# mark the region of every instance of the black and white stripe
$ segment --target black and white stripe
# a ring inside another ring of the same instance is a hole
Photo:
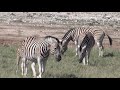
[[[82,41],[78,50],[79,60],[80,64],[82,61],[84,65],[87,64],[88,66],[88,63],[90,55],[91,50],[93,47],[95,43],[95,41],[93,35],[89,32],[88,32],[83,39],[83,41]]]
[[[71,29],[63,36],[62,41],[62,45],[63,49],[62,47],[62,53],[63,53],[67,50],[67,46],[70,40],[71,40],[75,43],[76,47],[76,56],[78,53],[78,49],[81,42],[87,33],[90,32],[93,36],[97,45],[99,48],[99,56],[103,56],[103,48],[104,50],[102,43],[105,36],[105,34],[108,38],[111,46],[112,44],[112,40],[110,36],[106,34],[103,30],[99,28],[99,30],[97,27],[97,29],[93,27],[80,27],[78,28],[73,28]]]
[[[22,75],[26,76],[27,72],[27,63],[28,61],[32,61],[31,67],[33,72],[33,76],[36,77],[35,64],[38,63],[39,69],[39,76],[37,77],[41,77],[42,74],[45,70],[45,65],[48,57],[50,53],[50,52],[55,55],[56,60],[59,61],[61,60],[60,45],[60,43],[58,39],[52,36],[48,36],[43,39],[38,38],[40,37],[35,36],[32,36],[28,37],[24,40],[22,45],[18,50],[18,57],[17,55],[18,62],[18,66],[21,58],[22,61],[21,66],[22,71]]]

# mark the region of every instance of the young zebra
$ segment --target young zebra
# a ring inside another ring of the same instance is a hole
[[[99,56],[103,56],[103,50],[104,48],[102,44],[104,38],[106,34],[107,38],[108,37],[110,44],[111,46],[112,44],[112,40],[110,36],[105,33],[102,29],[98,29],[91,27],[81,27],[77,28],[73,28],[68,31],[63,37],[61,42],[62,44],[62,54],[64,54],[64,53],[67,49],[68,44],[71,39],[75,44],[76,46],[76,55],[78,55],[78,50],[80,43],[83,39],[86,33],[87,34],[89,32],[92,34],[95,40],[95,42],[96,42],[99,49]]]
[[[87,64],[88,66],[88,63],[90,55],[91,50],[93,47],[95,43],[95,42],[94,38],[90,32],[88,32],[81,43],[79,49],[78,48],[79,61],[81,64],[82,60],[84,65]]]
[[[29,36],[31,37],[27,37],[23,42],[22,46],[18,49],[17,56],[17,65],[19,66],[20,59],[22,61],[21,65],[22,75],[25,76],[27,75],[27,65],[28,61],[32,61],[31,67],[33,72],[33,77],[37,77],[41,78],[41,76],[45,70],[45,68],[46,62],[48,58],[50,53],[54,54],[55,57],[57,61],[60,61],[61,60],[60,43],[58,39],[52,36],[48,36],[43,39],[38,38],[40,37],[33,36]],[[36,63],[38,63],[39,70],[39,74],[40,75],[36,76],[36,72],[35,67]]]

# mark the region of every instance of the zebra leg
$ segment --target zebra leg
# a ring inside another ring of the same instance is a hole
[[[103,33],[100,39],[100,44],[101,48],[100,46],[101,50],[101,57],[103,57],[104,49],[103,44],[102,43],[105,36],[105,33]]]
[[[76,56],[78,55],[77,51],[78,53],[78,48],[76,46],[76,52],[75,56]]]
[[[35,63],[34,61],[31,65],[31,68],[33,73],[33,77],[37,78],[36,77],[36,73],[35,68]]]
[[[17,64],[16,75],[18,73],[20,60],[21,60],[21,57],[17,56],[17,60],[16,58],[17,62]]]
[[[77,45],[77,49],[76,52],[78,56],[79,52],[80,44]]]
[[[79,42],[75,41],[76,51],[76,55],[75,56],[79,55],[78,54],[78,43]]]
[[[38,74],[37,78],[43,78],[41,77],[42,75],[42,67],[43,69],[42,64],[43,63],[40,58],[39,56],[37,59],[39,70],[39,76]]]
[[[101,56],[100,52],[101,54],[100,50],[101,51],[100,47],[100,43],[98,42],[97,41],[97,45],[99,49],[99,56]]]
[[[80,51],[80,47],[81,43],[80,40],[81,39],[77,40],[77,46],[76,44],[77,48],[76,46],[76,52],[77,54],[75,55],[79,55]]]
[[[23,61],[21,64],[21,69],[22,73],[21,73],[23,77],[24,73],[23,65]]]
[[[101,57],[103,57],[103,55],[104,47],[102,45],[100,48],[101,53],[100,54]]]
[[[86,63],[86,57],[84,57],[83,60],[83,65],[87,64]]]
[[[100,55],[99,56],[103,57],[103,53],[104,47],[102,45],[99,47]]]
[[[91,50],[90,48],[87,52],[86,60],[87,66],[89,62],[89,59]]]
[[[25,71],[24,76],[27,76],[27,72],[28,62],[26,59],[25,64]]]
[[[101,42],[97,42],[97,45],[99,49],[99,56],[102,57],[103,57],[103,52],[104,48]]]
[[[86,52],[86,65],[88,65],[88,54],[90,53]]]
[[[24,76],[25,68],[25,58],[22,58],[21,68],[22,72],[22,76]]]
[[[102,43],[105,36],[105,33],[103,33],[100,37],[95,40],[97,43],[97,45],[99,49],[99,56],[102,57],[103,57],[103,54],[104,48]]]
[[[45,68],[47,60],[44,60],[42,63],[42,73],[46,72],[45,71]]]

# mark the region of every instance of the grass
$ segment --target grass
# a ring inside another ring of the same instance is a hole
[[[107,48],[105,48],[104,57],[98,57],[98,50],[94,48],[91,53],[90,59],[89,61],[89,65],[84,66],[82,63],[78,63],[78,59],[79,58],[75,57],[75,50],[71,48],[72,49],[68,49],[68,50],[63,57],[62,55],[62,60],[59,62],[55,61],[54,57],[52,56],[49,57],[47,62],[46,69],[46,70],[42,77],[45,78],[120,78],[120,51],[118,50],[111,49]],[[14,46],[4,47],[6,46],[0,46],[0,78],[22,78],[20,69],[18,73],[17,75],[16,73],[16,47]],[[29,64],[28,75],[27,77],[30,78],[32,77],[32,72],[30,66]],[[36,67],[38,67],[37,65]]]

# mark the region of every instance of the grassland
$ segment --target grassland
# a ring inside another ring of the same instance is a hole
[[[43,74],[43,78],[119,78],[120,76],[120,51],[118,50],[111,49],[107,48],[105,48],[104,56],[103,58],[99,57],[98,56],[98,52],[96,48],[93,48],[90,59],[88,67],[87,65],[85,66],[81,64],[83,63],[78,63],[78,59],[79,58],[75,57],[75,50],[71,48],[65,53],[65,54],[60,62],[55,61],[54,57],[52,56],[50,56],[47,62],[46,69],[45,73]],[[17,75],[16,73],[16,46],[0,46],[0,78],[22,78],[21,73],[20,69]],[[30,78],[32,77],[32,72],[29,64],[28,74],[27,77]],[[38,67],[37,65],[36,67]]]
[[[16,72],[16,47],[15,45],[17,44],[23,39],[28,36],[34,35],[38,35],[41,37],[43,37],[47,35],[51,35],[61,39],[64,35],[69,29],[69,28],[82,26],[94,26],[97,28],[102,28],[113,40],[113,44],[112,48],[114,48],[115,49],[105,48],[104,58],[98,57],[98,51],[95,47],[92,51],[89,64],[88,66],[85,66],[80,63],[78,63],[78,59],[75,55],[75,49],[71,48],[67,51],[60,62],[55,61],[54,57],[52,56],[49,57],[48,60],[45,73],[43,75],[44,78],[116,78],[120,77],[120,58],[119,60],[120,56],[119,57],[120,51],[120,34],[120,13],[118,12],[113,12],[115,13],[109,12],[99,12],[101,13],[95,12],[66,12],[54,12],[56,13],[50,12],[38,12],[40,13],[34,12],[1,12],[0,15],[0,78],[22,78],[20,69],[17,75]],[[32,76],[32,72],[29,64],[28,76],[27,77],[31,78]],[[103,44],[104,45],[108,46],[108,40],[104,39]],[[72,43],[69,44],[72,45]]]

